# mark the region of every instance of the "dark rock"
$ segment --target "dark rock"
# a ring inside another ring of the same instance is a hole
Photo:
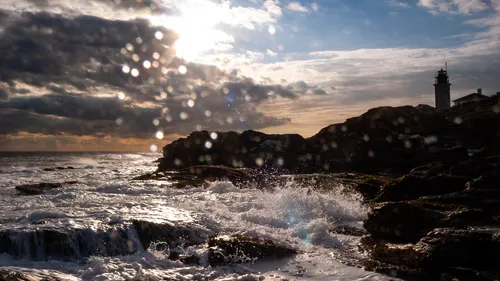
[[[136,251],[136,247],[130,245],[126,228],[111,228],[98,230],[86,229],[60,229],[45,227],[31,230],[27,229],[8,229],[0,231],[0,253],[6,253],[16,258],[20,258],[38,261],[45,260],[77,261],[93,255],[106,256],[112,256],[130,254]]]
[[[187,137],[176,140],[163,148],[163,155],[158,166],[158,171],[177,170],[199,165],[221,165],[231,167],[245,167],[274,172],[289,173],[344,172],[352,171],[368,173],[378,173],[406,174],[412,169],[434,161],[447,164],[470,159],[468,149],[483,149],[471,157],[484,157],[488,154],[495,152],[500,134],[500,114],[492,108],[498,106],[499,97],[492,97],[486,101],[470,105],[454,107],[446,111],[440,111],[428,106],[381,107],[372,109],[357,117],[347,119],[344,123],[330,125],[306,140],[299,135],[271,135],[249,130],[242,133],[230,132],[194,132]],[[462,167],[454,167],[452,172],[457,175]],[[476,170],[462,176],[476,176]]]
[[[487,174],[483,175],[478,178],[471,181],[466,184],[466,188],[467,190],[476,189],[500,189],[500,174],[499,174],[493,173],[495,174]]]
[[[439,211],[429,209],[409,203],[399,202],[382,203],[380,206],[373,208],[364,223],[365,228],[373,238],[399,243],[403,243],[416,242],[437,226],[439,222],[445,218],[445,214]]]
[[[210,233],[200,228],[193,225],[180,223],[179,224],[169,223],[159,224],[147,221],[133,220],[132,223],[141,241],[142,247],[147,250],[153,242],[162,242],[168,244],[169,248],[173,248],[181,245],[186,246],[201,244],[205,242],[209,237]]]
[[[233,132],[217,132],[215,140],[208,131],[194,132],[186,138],[180,139],[171,143],[163,148],[163,154],[164,156],[159,165],[159,171],[183,169],[199,165],[222,165],[232,167],[262,168],[270,165],[274,167],[279,167],[280,162],[283,169],[296,168],[301,148],[305,144],[305,140],[299,135],[269,135],[249,130],[240,134]]]
[[[375,240],[369,236],[362,239],[362,247],[367,250],[371,257],[380,263],[371,263],[375,267],[371,269],[376,271],[378,266],[393,265],[399,272],[398,277],[406,275],[419,276],[416,280],[436,280],[440,278],[449,278],[449,276],[457,276],[462,280],[482,280],[480,279],[461,279],[462,278],[470,278],[472,272],[482,272],[483,278],[494,276],[500,265],[500,259],[498,255],[500,251],[499,232],[495,229],[435,229],[428,234],[415,244],[393,244]]]
[[[52,277],[44,277],[32,275],[11,270],[7,269],[0,269],[0,281],[63,281],[63,279]]]
[[[28,195],[37,195],[42,194],[46,191],[63,187],[65,185],[69,185],[76,184],[79,182],[77,181],[65,181],[67,182],[59,183],[46,183],[28,184],[20,185],[15,187],[16,190],[23,194]]]
[[[185,264],[198,264],[200,263],[200,259],[198,256],[192,255],[187,255],[180,251],[170,251],[168,258],[170,260],[176,261],[177,260]]]
[[[36,195],[41,194],[48,190],[59,188],[60,188],[64,185],[61,183],[39,183],[37,184],[28,184],[16,186],[15,189],[20,192],[26,195]]]
[[[247,237],[239,235],[234,235],[230,236],[219,236],[213,237],[208,240],[209,251],[208,256],[208,260],[212,266],[222,265],[230,263],[252,262],[266,258],[282,258],[297,254],[296,250],[280,245],[270,240],[253,237]]]
[[[409,200],[416,199],[422,196],[429,195],[434,195],[445,194],[458,191],[465,189],[465,184],[471,179],[467,177],[447,175],[445,174],[438,175],[427,178],[413,175],[410,174],[402,177],[391,183],[384,185],[375,200],[376,202],[390,201]]]
[[[133,254],[142,248],[147,250],[155,242],[165,243],[170,248],[199,244],[203,244],[212,233],[190,224],[169,224],[135,220],[132,225],[124,224],[115,224],[111,227],[98,229],[62,228],[47,227],[41,224],[35,229],[6,229],[0,230],[0,254],[7,253],[15,258],[39,261],[43,260],[78,261],[91,256],[113,256]],[[179,260],[191,261],[194,259],[183,255]],[[136,230],[137,236],[131,235],[131,227]]]
[[[360,228],[347,225],[339,225],[329,230],[333,233],[340,234],[354,236],[362,236],[367,234],[366,230]]]
[[[49,168],[43,168],[44,171],[52,171],[61,170],[72,169],[76,169],[72,166],[63,167],[61,166],[57,166],[59,167]]]
[[[258,176],[258,173],[254,170],[246,168],[233,168],[224,166],[204,165],[200,165],[198,166],[193,166],[189,168],[181,170],[168,172],[156,172],[135,177],[133,180],[165,180],[173,184],[174,187],[182,188],[188,185],[193,186],[201,186],[208,181],[231,181],[236,186],[248,186],[252,184],[258,184],[262,178]],[[266,179],[267,181],[270,177],[268,175]]]
[[[464,281],[496,281],[500,280],[500,272],[484,271],[479,271],[466,268],[452,268],[454,267],[448,269],[446,273],[441,274],[439,281],[457,281],[455,280]]]
[[[499,235],[500,233],[498,229],[472,229],[468,230],[462,229],[436,229],[420,240],[415,246],[415,251],[423,254],[424,259],[421,262],[422,266],[430,269],[439,270],[439,268],[456,267],[473,268],[479,270],[497,270],[500,266],[500,244]]]

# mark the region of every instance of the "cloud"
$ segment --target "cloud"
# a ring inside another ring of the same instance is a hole
[[[267,10],[270,13],[278,17],[280,17],[282,14],[281,8],[279,6],[279,1],[277,0],[266,0],[263,4],[263,5]]]
[[[315,10],[313,11],[318,11],[319,9],[319,5],[317,3],[313,2],[311,5],[311,9]]]
[[[9,92],[8,87],[6,83],[1,83],[0,81],[0,101],[3,100],[7,100],[9,96]]]
[[[292,11],[301,12],[306,12],[310,11],[299,2],[295,1],[294,2],[290,2],[287,6],[287,10],[288,9]]]
[[[274,57],[278,55],[277,53],[269,49],[267,49],[266,53],[270,56]]]
[[[391,6],[395,7],[406,8],[410,7],[409,3],[398,0],[387,0],[388,4]]]
[[[407,101],[414,100],[419,102],[423,101],[433,105],[433,86],[435,71],[442,67],[448,62],[452,86],[452,96],[457,97],[469,93],[477,88],[482,87],[486,93],[494,93],[500,89],[500,84],[497,79],[500,75],[500,41],[496,40],[496,19],[491,18],[480,21],[474,21],[473,24],[483,24],[486,30],[477,35],[470,41],[460,46],[445,48],[394,48],[362,49],[346,51],[329,51],[315,52],[299,56],[299,59],[265,64],[261,63],[254,63],[251,68],[240,68],[242,73],[249,76],[258,75],[269,77],[275,81],[282,79],[292,82],[313,84],[325,89],[335,86],[335,91],[327,90],[330,103],[347,104],[363,103],[374,101],[384,104],[386,99],[397,98],[403,98]]]
[[[490,8],[488,1],[480,0],[419,0],[418,5],[428,9],[431,13],[436,14],[442,13],[459,14],[464,14],[466,15],[472,13],[486,10]],[[492,0],[493,2],[497,0]]]
[[[0,52],[4,55],[0,65],[0,135],[21,133],[58,135],[62,133],[76,136],[152,138],[158,130],[163,131],[165,135],[186,134],[198,129],[219,130],[231,130],[258,129],[290,123],[290,118],[269,116],[258,110],[262,103],[280,99],[296,99],[307,93],[303,90],[267,83],[263,85],[250,78],[241,76],[237,71],[225,72],[214,66],[187,62],[176,57],[174,45],[178,35],[173,31],[151,25],[148,21],[140,19],[126,20],[113,20],[90,16],[69,17],[46,12],[4,12],[16,21],[8,25],[0,35]],[[247,52],[249,56],[258,57],[264,54],[253,52]]]

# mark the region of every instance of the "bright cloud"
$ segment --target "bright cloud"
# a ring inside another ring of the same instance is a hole
[[[297,1],[293,2],[292,2],[287,5],[287,9],[292,10],[290,11],[303,12],[308,12],[308,9],[305,7],[299,2],[295,2]]]
[[[432,13],[436,14],[441,13],[464,14],[469,14],[471,13],[485,10],[489,8],[489,6],[486,1],[482,0],[419,0],[418,5],[429,9]]]

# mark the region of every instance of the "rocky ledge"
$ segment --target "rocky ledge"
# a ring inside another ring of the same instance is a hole
[[[500,269],[500,156],[477,157],[464,161],[446,164],[438,163],[415,169],[406,175],[381,186],[379,191],[371,202],[372,211],[364,223],[365,228],[369,234],[362,239],[361,248],[371,258],[364,263],[369,269],[388,273],[411,280],[499,280]]]
[[[163,157],[159,159],[158,172],[183,170],[197,165],[220,165],[235,168],[247,168],[284,173],[351,172],[405,174],[414,168],[434,161],[445,162],[454,162],[467,159],[471,149],[480,149],[487,146],[490,150],[500,151],[500,94],[484,101],[466,104],[444,111],[440,111],[426,105],[394,107],[381,107],[372,109],[358,117],[348,119],[343,123],[330,125],[308,139],[296,134],[282,135],[271,135],[249,130],[241,133],[233,132],[214,132],[202,131],[194,132],[187,137],[176,140],[163,148]]]
[[[164,147],[157,172],[141,179],[148,179],[175,173],[192,176],[198,180],[211,179],[227,179],[238,183],[250,180],[261,172],[266,172],[269,178],[281,180],[280,174],[299,174],[316,173],[312,175],[294,175],[296,179],[311,183],[311,178],[320,180],[314,182],[318,188],[335,186],[329,183],[346,183],[363,196],[371,211],[364,224],[367,234],[361,232],[360,250],[366,254],[360,261],[365,268],[409,280],[500,280],[500,94],[487,100],[460,105],[441,112],[428,106],[383,107],[372,109],[362,115],[325,128],[311,138],[303,138],[298,135],[269,135],[253,131],[237,132],[195,132]]]

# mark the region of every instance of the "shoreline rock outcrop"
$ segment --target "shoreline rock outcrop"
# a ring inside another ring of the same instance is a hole
[[[380,107],[372,109],[358,117],[351,118],[342,123],[328,126],[309,139],[296,135],[269,135],[253,131],[239,133],[195,132],[164,147],[157,172],[185,171],[190,168],[214,165],[229,167],[221,173],[231,175],[233,170],[247,168],[271,174],[310,174],[319,173],[322,180],[331,181],[343,180],[355,185],[354,190],[362,194],[371,211],[364,224],[367,234],[361,240],[360,248],[368,258],[362,261],[365,268],[409,280],[498,280],[500,274],[500,154],[500,94],[486,100],[464,104],[441,112],[429,106]],[[200,178],[210,177],[210,168],[207,174],[200,174]],[[311,175],[305,175],[306,182]]]
[[[371,109],[360,116],[348,119],[343,123],[330,125],[308,139],[296,134],[275,135],[249,130],[241,133],[233,132],[218,132],[200,131],[194,132],[163,147],[163,157],[159,159],[157,172],[180,170],[199,165],[220,165],[235,168],[248,168],[286,174],[351,172],[405,174],[415,168],[432,162],[451,163],[467,160],[471,151],[486,148],[491,151],[499,151],[500,133],[500,96],[494,96],[487,100],[457,106],[443,112],[427,105],[392,107],[380,107]]]
[[[429,165],[420,169],[415,169],[409,174],[381,186],[379,192],[371,202],[372,210],[363,224],[369,235],[363,238],[360,247],[371,258],[365,262],[370,270],[392,273],[409,280],[479,280],[473,278],[474,274],[482,275],[481,280],[498,280],[500,264],[500,195],[500,156],[477,156],[465,161],[458,162],[453,165],[445,165],[437,163],[433,167]],[[464,167],[474,167],[465,170]]]

